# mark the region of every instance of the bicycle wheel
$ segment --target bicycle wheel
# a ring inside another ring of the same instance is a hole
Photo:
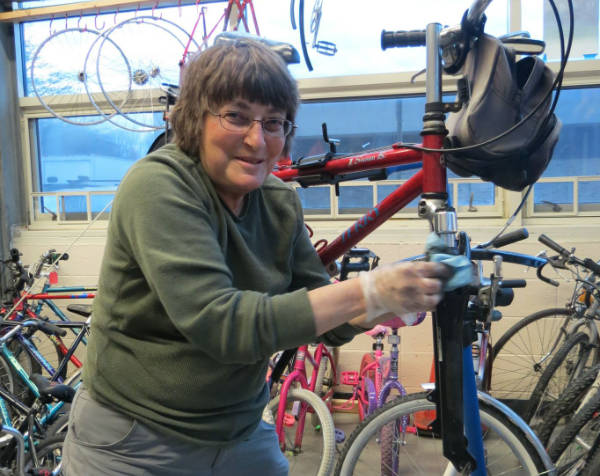
[[[114,26],[105,32],[98,48],[96,63],[97,78],[100,88],[110,105],[131,123],[129,127],[136,127],[140,132],[165,128],[161,117],[153,113],[164,110],[164,106],[159,102],[157,93],[162,84],[179,84],[180,69],[179,62],[190,39],[189,34],[177,24],[165,19],[149,16],[141,16],[128,19]],[[119,46],[128,60],[131,69],[119,72],[114,70],[108,71],[106,65],[105,46],[111,41]],[[125,106],[132,111],[125,111],[122,105],[116,103],[110,93],[107,81],[114,79],[115,75],[130,83],[132,92]],[[199,50],[199,46],[192,38],[191,43],[193,52]],[[136,39],[143,39],[144,45],[140,44]],[[135,113],[142,108],[144,112]]]
[[[492,365],[491,386],[490,394],[495,398],[514,402],[517,411],[525,407],[534,388],[543,371],[549,363],[551,356],[560,346],[564,340],[565,332],[562,326],[576,315],[571,310],[563,308],[541,310],[522,319],[504,333],[494,346],[491,356]]]
[[[585,465],[579,476],[597,476],[600,472],[600,433],[599,433],[591,449],[585,462]]]
[[[546,446],[553,440],[553,435],[558,434],[567,423],[570,422],[580,403],[590,387],[594,382],[600,370],[600,366],[597,366],[584,372],[582,376],[573,381],[554,404],[548,410],[542,423],[534,427],[534,429],[542,444]]]
[[[582,374],[592,363],[590,359],[593,346],[589,341],[589,336],[583,332],[579,332],[568,339],[555,354],[542,374],[531,395],[529,404],[523,418],[528,423],[535,424],[543,419],[551,404],[556,401],[571,382]]]
[[[414,425],[414,413],[435,409],[435,404],[427,400],[425,392],[401,398],[387,404],[357,426],[345,445],[339,458],[334,475],[353,475],[373,474],[373,468],[379,468],[382,461],[381,446],[378,437],[387,424],[396,424],[402,417],[407,417],[410,423],[402,441],[395,445],[397,468],[388,468],[388,474],[400,475],[429,474],[458,474],[442,454],[442,439],[423,436]],[[543,449],[537,449],[520,427],[499,410],[480,400],[480,413],[482,425],[485,429],[483,434],[488,474],[519,475],[532,475],[541,474],[549,468],[544,464]]]
[[[289,426],[284,424],[285,442],[285,453],[290,465],[290,475],[312,475],[325,476],[330,474],[333,467],[335,454],[335,430],[332,417],[325,403],[314,393],[305,389],[290,389],[288,392],[286,406],[288,412],[293,413],[297,410],[297,415],[288,421]],[[314,431],[305,429],[299,436],[298,431],[304,424],[306,412],[314,412],[318,415],[320,422],[319,429]],[[279,395],[269,402],[268,407],[274,419],[277,419],[277,408],[280,396]]]
[[[600,393],[597,392],[575,415],[573,419],[568,423],[548,449],[548,453],[551,459],[555,462],[560,474],[562,474],[586,458],[598,434],[600,434],[600,418],[597,413],[600,409]]]
[[[100,91],[94,75],[90,76],[86,71],[85,63],[91,47],[96,43],[100,33],[93,30],[74,28],[69,28],[52,34],[39,45],[31,60],[30,73],[31,87],[35,95],[46,110],[55,117],[70,124],[88,126],[100,124],[117,112],[113,109],[107,112],[105,107],[101,116],[93,115],[82,115],[81,99],[84,95]],[[117,60],[126,65],[126,59],[121,55]]]
[[[30,456],[25,465],[25,472],[37,470],[39,474],[47,474],[42,472],[42,470],[47,470],[49,474],[58,475],[62,474],[60,467],[62,463],[62,455],[65,433],[53,436],[52,436],[36,443],[36,453],[38,460],[38,465],[36,466]]]

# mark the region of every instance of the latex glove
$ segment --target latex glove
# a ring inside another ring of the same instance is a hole
[[[409,315],[419,311],[432,310],[442,298],[442,292],[443,280],[450,275],[448,268],[443,264],[432,262],[405,262],[380,267],[368,272],[360,272],[359,278],[366,305],[366,313],[365,322],[369,323],[385,313],[392,313],[398,316]]]

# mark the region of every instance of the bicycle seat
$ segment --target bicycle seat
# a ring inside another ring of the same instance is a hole
[[[91,315],[92,311],[92,307],[91,305],[81,304],[70,304],[67,306],[67,310],[76,314],[80,315],[84,317],[88,317]]]
[[[374,338],[375,338],[379,335],[383,335],[384,336],[388,334],[389,332],[389,328],[385,326],[381,325],[376,325],[376,326],[369,330],[364,333],[366,334]]]
[[[233,43],[239,40],[250,39],[260,42],[267,46],[276,53],[284,60],[286,64],[296,64],[300,62],[300,57],[298,52],[292,44],[271,40],[247,33],[238,31],[228,31],[217,34],[214,43],[215,45],[220,44]]]

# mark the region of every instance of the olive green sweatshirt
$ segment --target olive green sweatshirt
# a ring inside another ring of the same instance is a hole
[[[256,428],[268,398],[265,377],[268,358],[272,353],[316,340],[314,317],[306,291],[329,283],[328,277],[310,241],[303,222],[301,206],[294,189],[270,175],[262,187],[250,193],[239,217],[232,214],[219,198],[200,163],[186,156],[175,145],[168,145],[136,163],[125,176],[117,192],[112,208],[105,251],[100,274],[98,294],[94,301],[92,324],[84,373],[84,383],[96,399],[165,433],[203,444],[223,444],[244,438]],[[329,344],[340,346],[359,332],[350,325],[343,325],[321,337]]]

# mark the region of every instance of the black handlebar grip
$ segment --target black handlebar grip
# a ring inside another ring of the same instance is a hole
[[[591,259],[590,258],[586,258],[583,262],[584,266],[595,274],[600,276],[600,265],[595,262]]]
[[[562,256],[567,257],[570,255],[570,252],[544,234],[541,234],[538,239],[539,241],[550,248],[558,253]]]
[[[499,307],[504,306],[509,306],[513,302],[514,296],[514,292],[512,288],[498,288],[496,295],[495,305]]]
[[[492,241],[491,246],[495,248],[499,248],[528,238],[529,234],[526,228],[523,228],[507,233],[499,237]]]
[[[426,46],[426,41],[425,30],[399,31],[387,31],[383,30],[381,34],[381,46],[382,50],[395,47],[411,47]]]
[[[522,279],[513,279],[511,280],[502,280],[500,284],[501,289],[502,288],[522,288],[526,287],[527,283],[526,280]]]
[[[39,328],[45,332],[46,333],[52,335],[57,335],[63,337],[67,334],[67,331],[55,325],[48,322],[43,321],[39,321]]]

